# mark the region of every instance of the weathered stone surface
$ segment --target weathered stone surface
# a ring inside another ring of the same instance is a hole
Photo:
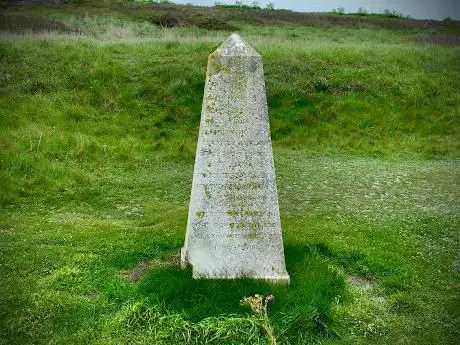
[[[262,60],[261,56],[237,35],[233,34],[209,57],[200,128],[194,172],[185,243],[181,255],[182,266],[192,264],[194,278],[213,278],[220,279],[249,278],[262,279],[283,284],[289,284],[289,276],[286,271],[273,160]]]

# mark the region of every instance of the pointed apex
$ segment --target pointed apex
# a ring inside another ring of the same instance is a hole
[[[255,50],[236,33],[234,33],[215,51],[224,56],[260,56]]]

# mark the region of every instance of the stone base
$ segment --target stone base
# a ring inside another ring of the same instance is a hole
[[[288,274],[276,276],[255,276],[233,275],[211,276],[206,276],[198,274],[194,269],[192,275],[193,279],[204,279],[225,280],[246,279],[263,280],[275,285],[284,286],[290,286],[290,277]],[[180,264],[182,269],[187,268],[190,264],[187,259],[186,248],[182,247],[180,251],[180,256],[181,260]]]
[[[204,276],[197,274],[194,271],[192,277],[195,279],[203,279],[226,280],[246,279],[263,280],[271,284],[282,286],[289,286],[290,284],[290,276],[288,275],[272,276]]]

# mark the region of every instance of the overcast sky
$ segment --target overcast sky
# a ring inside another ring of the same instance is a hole
[[[321,0],[317,1],[309,0],[272,0],[278,10],[281,8],[307,12],[316,12],[329,11],[334,8],[343,7],[346,12],[356,12],[360,6],[370,12],[376,12],[380,13],[387,9],[394,10],[417,19],[442,19],[449,17],[460,21],[460,0],[364,0]],[[215,0],[172,0],[176,3],[190,3],[200,5],[206,5],[210,6],[214,5]],[[258,0],[259,6],[264,7],[269,1],[267,0]],[[236,0],[219,0],[224,3],[234,4]],[[253,0],[243,0],[244,3],[249,4]]]

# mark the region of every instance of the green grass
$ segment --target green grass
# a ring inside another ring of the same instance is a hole
[[[454,344],[458,338],[459,282],[459,158],[460,48],[417,44],[411,38],[438,32],[360,27],[253,26],[244,22],[237,23],[243,36],[263,55],[287,265],[291,278],[290,288],[276,287],[255,281],[199,281],[191,279],[191,272],[179,269],[174,258],[183,244],[206,68],[207,57],[229,33],[189,27],[163,29],[121,16],[83,16],[78,8],[35,8],[15,11],[44,15],[81,31],[45,34],[3,34],[0,43],[0,290],[0,344],[119,344],[268,344],[260,319],[239,305],[240,298],[257,293],[273,293],[276,299],[269,314],[280,344]],[[139,279],[125,279],[134,273]]]

